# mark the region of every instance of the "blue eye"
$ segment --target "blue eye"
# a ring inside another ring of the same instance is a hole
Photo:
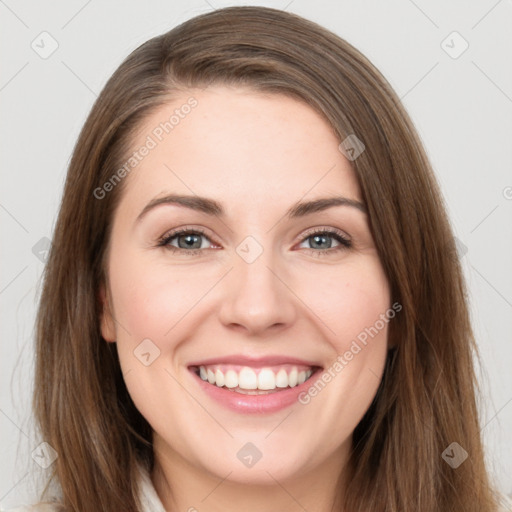
[[[199,253],[206,248],[202,246],[201,238],[208,239],[202,230],[196,229],[183,228],[167,234],[159,241],[158,246],[162,246],[167,248],[174,252],[184,252],[191,256]],[[172,243],[176,238],[179,247],[172,245]]]
[[[182,228],[166,234],[158,241],[158,247],[164,247],[172,251],[182,253],[191,256],[197,255],[210,247],[211,241],[201,229]],[[352,245],[351,241],[339,230],[321,228],[309,233],[303,239],[301,244],[309,240],[309,247],[304,248],[317,257],[335,253],[350,248]],[[333,246],[331,239],[334,239],[338,245]],[[206,246],[202,242],[207,241]],[[176,246],[173,242],[177,242]]]
[[[316,256],[322,256],[350,248],[352,244],[350,240],[338,230],[321,229],[308,234],[303,243],[310,240],[309,245],[306,249]],[[331,239],[335,239],[339,246],[332,247],[332,243]],[[318,251],[314,248],[320,249]]]

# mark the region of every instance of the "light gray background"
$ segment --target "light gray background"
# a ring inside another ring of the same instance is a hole
[[[479,373],[484,398],[482,402],[482,428],[493,479],[501,491],[512,494],[512,336],[512,171],[512,0],[453,1],[399,0],[330,1],[278,0],[258,3],[298,13],[329,28],[361,50],[382,71],[403,100],[423,140],[442,187],[457,238],[470,290],[473,322],[482,357]],[[30,456],[37,445],[30,417],[30,393],[32,382],[33,325],[42,270],[41,249],[34,254],[32,249],[43,237],[51,238],[69,158],[80,129],[100,89],[125,56],[144,41],[197,14],[236,3],[198,0],[194,2],[67,0],[49,2],[0,0],[0,53],[1,157],[0,223],[2,234],[0,285],[2,356],[0,410],[0,504],[5,507],[31,500],[32,480],[45,474]],[[57,50],[45,60],[31,47],[32,42],[41,52],[50,50],[51,40],[40,33],[46,30],[58,44]],[[459,57],[464,44],[455,31],[470,45]]]

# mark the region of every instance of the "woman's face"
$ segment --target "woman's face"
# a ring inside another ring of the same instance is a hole
[[[306,474],[323,464],[342,469],[346,460],[353,431],[375,396],[385,364],[390,303],[389,287],[372,238],[358,183],[348,160],[338,148],[340,141],[322,117],[302,102],[280,95],[263,95],[243,88],[214,87],[191,90],[151,115],[138,131],[121,201],[115,213],[108,258],[108,285],[110,312],[105,308],[101,324],[104,339],[116,342],[124,378],[132,400],[153,429],[156,460],[185,465],[214,476],[240,482],[269,482],[270,476],[279,481]],[[329,208],[315,201],[344,197]],[[173,202],[171,196],[182,196],[186,201]]]

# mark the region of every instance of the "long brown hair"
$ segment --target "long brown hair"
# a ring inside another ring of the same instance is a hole
[[[285,94],[305,102],[325,117],[341,141],[355,134],[366,146],[362,154],[352,162],[368,209],[371,230],[394,298],[404,308],[390,325],[389,336],[395,346],[389,353],[385,372],[375,400],[355,430],[345,508],[351,511],[492,512],[495,508],[492,488],[488,482],[479,430],[473,355],[476,349],[468,314],[465,286],[443,200],[423,148],[409,117],[388,82],[360,52],[335,34],[299,16],[275,9],[259,7],[229,7],[196,17],[141,45],[126,58],[104,87],[84,125],[73,152],[45,274],[37,321],[34,408],[43,439],[59,453],[52,474],[60,486],[66,511],[139,511],[136,464],[153,469],[152,429],[133,404],[123,381],[115,344],[103,341],[99,326],[101,307],[97,292],[105,278],[105,260],[113,214],[123,192],[123,180],[100,199],[97,192],[128,159],[134,135],[147,115],[187,88],[221,84],[249,87],[256,91]],[[442,452],[455,441],[470,455],[456,470],[442,458]]]

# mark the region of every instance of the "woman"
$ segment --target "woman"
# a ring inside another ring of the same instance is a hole
[[[420,511],[500,511],[499,497],[488,480],[479,432],[472,354],[476,350],[468,315],[464,284],[443,202],[430,166],[410,120],[388,83],[366,58],[339,37],[296,15],[266,7],[232,7],[201,15],[142,45],[125,60],[104,88],[85,123],[71,161],[47,267],[38,317],[34,408],[43,439],[57,454],[51,466],[63,511],[211,510]]]

